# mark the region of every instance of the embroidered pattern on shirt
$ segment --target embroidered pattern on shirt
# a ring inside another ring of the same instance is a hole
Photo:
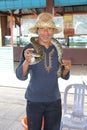
[[[54,49],[52,49],[50,53],[49,51],[48,59],[48,63],[47,60],[47,56],[45,52],[44,53],[44,58],[43,56],[44,62],[44,66],[47,72],[48,71],[49,72],[51,70],[52,66],[52,58],[54,51]]]

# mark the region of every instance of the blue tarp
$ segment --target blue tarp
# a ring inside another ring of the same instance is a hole
[[[87,4],[87,0],[54,0],[54,6],[67,6],[80,5],[86,5]]]
[[[0,0],[0,10],[9,10],[18,9],[31,8],[41,8],[46,7],[46,0]]]
[[[46,0],[0,0],[0,10],[10,10],[17,9],[32,8],[42,8],[46,7]],[[87,4],[87,0],[54,0],[54,4],[55,8],[57,6],[64,6],[79,5],[83,5]]]

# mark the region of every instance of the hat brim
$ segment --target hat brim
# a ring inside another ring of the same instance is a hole
[[[35,34],[37,34],[37,28],[50,28],[54,29],[54,34],[56,34],[62,32],[62,27],[61,26],[57,27],[46,27],[48,26],[44,27],[40,27],[34,26],[30,28],[29,27],[29,32]]]

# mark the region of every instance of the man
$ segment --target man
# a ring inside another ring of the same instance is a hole
[[[34,44],[38,44],[41,49],[42,49],[43,55],[41,58],[41,60],[36,64],[30,64],[36,59],[32,60],[33,55],[34,54],[30,52],[35,52],[35,47],[33,47],[33,44],[30,44],[26,45],[23,51],[21,59],[19,65],[16,70],[16,74],[17,78],[21,80],[25,80],[28,78],[28,74],[30,74],[30,79],[26,92],[25,97],[27,101],[27,107],[26,107],[28,122],[28,130],[41,130],[41,127],[42,117],[44,117],[44,130],[59,130],[60,128],[61,117],[62,113],[61,102],[61,97],[59,89],[58,80],[58,75],[57,73],[60,66],[61,66],[61,79],[62,78],[67,80],[69,78],[70,72],[70,64],[64,60],[63,59],[61,65],[60,64],[59,60],[58,62],[59,53],[56,47],[52,44],[51,39],[52,39],[54,34],[57,33],[61,32],[61,28],[57,28],[53,20],[53,16],[49,13],[41,13],[37,18],[36,25],[28,30],[30,31],[30,32],[39,34],[38,35],[38,39],[37,37],[36,40]],[[38,60],[38,55],[37,58]]]

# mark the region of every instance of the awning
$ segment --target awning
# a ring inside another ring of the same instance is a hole
[[[45,8],[46,6],[47,1],[46,3],[46,1],[48,0],[0,0],[0,10],[12,10],[19,9],[34,8]],[[87,0],[54,0],[54,7],[59,6],[70,6],[73,5],[71,6],[76,5],[86,5],[87,4]]]
[[[54,0],[54,4],[55,8],[57,6],[67,6],[80,5],[86,5],[87,4],[87,0]]]
[[[46,0],[0,0],[0,10],[11,10],[18,9],[31,8],[42,8],[46,7]]]

